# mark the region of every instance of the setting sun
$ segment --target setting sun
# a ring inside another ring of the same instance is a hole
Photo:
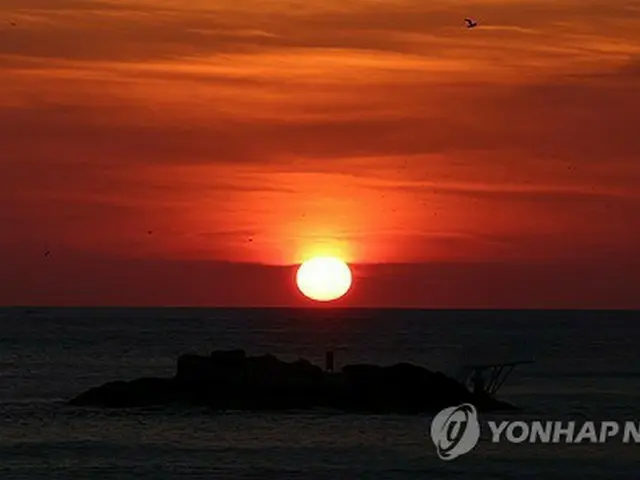
[[[348,265],[343,261],[334,257],[316,257],[305,262],[299,267],[296,277],[296,282],[299,289],[306,297],[318,301],[328,301],[335,300],[345,295],[350,288],[352,283],[352,275]]]

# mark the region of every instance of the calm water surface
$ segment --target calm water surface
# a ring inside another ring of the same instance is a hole
[[[389,310],[336,310],[74,309],[0,309],[0,479],[236,479],[331,479],[566,478],[575,474],[588,478],[640,478],[640,446],[614,442],[601,445],[567,445],[493,444],[483,440],[472,452],[451,462],[439,461],[429,437],[430,417],[346,415],[317,412],[294,412],[278,414],[215,413],[162,408],[109,411],[68,407],[64,402],[81,391],[111,380],[173,375],[177,356],[186,352],[207,353],[214,349],[244,348],[250,354],[272,353],[290,361],[302,356],[321,365],[327,348],[335,350],[337,366],[354,362],[394,363],[406,360],[455,375],[464,364],[528,358],[537,362],[517,369],[500,392],[501,397],[525,408],[524,419],[585,419],[640,420],[640,315],[636,312],[452,312]]]

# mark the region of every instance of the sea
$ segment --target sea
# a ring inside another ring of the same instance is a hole
[[[603,443],[493,443],[483,424],[479,442],[471,451],[454,459],[441,460],[430,435],[432,415],[417,416],[348,414],[327,411],[245,412],[163,407],[114,410],[68,406],[68,400],[85,390],[112,380],[128,380],[148,376],[169,377],[174,374],[178,355],[242,348],[250,355],[271,353],[287,361],[303,357],[323,367],[325,352],[334,351],[336,368],[352,363],[392,364],[409,361],[456,377],[465,365],[520,360],[535,362],[517,366],[496,395],[522,408],[521,413],[481,415],[481,420],[640,421],[640,311],[466,311],[325,309],[62,308],[0,308],[0,480],[137,479],[385,479],[489,479],[640,478],[640,444],[613,439]]]

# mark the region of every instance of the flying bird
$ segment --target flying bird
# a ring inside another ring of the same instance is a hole
[[[472,19],[468,18],[465,18],[464,22],[465,21],[467,25],[467,28],[473,28],[477,26],[478,24],[477,22]]]

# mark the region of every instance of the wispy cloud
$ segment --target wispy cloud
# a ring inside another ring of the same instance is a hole
[[[13,237],[44,231],[83,244],[126,250],[125,231],[144,219],[195,239],[214,232],[261,231],[271,245],[290,241],[299,251],[308,238],[333,235],[357,243],[363,251],[394,253],[390,236],[418,239],[415,248],[402,247],[406,257],[428,257],[420,243],[424,232],[454,232],[455,238],[518,238],[544,228],[558,237],[574,231],[604,239],[608,232],[627,233],[637,200],[640,106],[637,90],[640,44],[638,2],[517,1],[437,2],[407,1],[357,2],[145,1],[4,0],[0,10],[8,24],[0,26],[0,154],[1,218],[23,221]],[[201,240],[177,240],[163,246],[172,251],[207,250]],[[257,256],[225,238],[226,254]],[[481,27],[469,32],[461,23],[467,14],[480,19]],[[358,229],[387,247],[367,247]],[[292,257],[272,246],[264,256]],[[40,227],[43,216],[58,219]]]

